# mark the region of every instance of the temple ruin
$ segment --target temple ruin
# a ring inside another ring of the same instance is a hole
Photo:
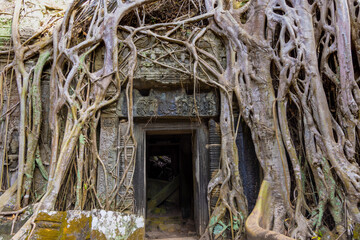
[[[137,68],[134,77],[133,101],[134,133],[137,146],[132,143],[124,143],[123,135],[127,127],[128,105],[124,88],[117,102],[102,110],[97,130],[98,150],[101,161],[97,163],[96,182],[97,198],[100,203],[105,201],[107,197],[114,196],[115,200],[110,206],[106,206],[107,210],[143,217],[145,225],[145,234],[148,238],[166,236],[199,236],[203,234],[209,222],[209,209],[213,209],[218,199],[218,192],[214,191],[208,200],[208,184],[219,168],[221,141],[219,122],[221,107],[218,89],[199,82],[195,84],[188,72],[194,61],[186,50],[175,44],[165,47],[154,37],[145,37],[135,42],[139,52]],[[12,81],[7,87],[8,94],[4,94],[0,123],[0,151],[1,187],[3,191],[13,186],[17,176],[19,142],[19,96],[16,82]],[[250,211],[254,207],[260,186],[261,172],[252,141],[250,130],[238,115],[237,104],[233,104],[236,122],[238,128],[236,144],[239,152],[239,167]],[[50,66],[46,65],[44,69],[45,74],[41,81],[42,123],[34,177],[34,187],[31,192],[32,198],[41,197],[44,193],[48,178],[52,134],[49,125],[49,98],[52,93],[49,86]],[[79,215],[84,228],[89,228],[82,236],[86,236],[91,232],[87,218],[101,216],[101,212],[92,212],[88,205],[84,211],[74,211],[74,199],[68,198],[69,191],[76,191],[71,186],[60,190],[61,201],[56,204],[57,212],[40,215],[34,234],[40,238],[45,230],[51,232],[53,237],[66,236],[77,229],[62,227],[62,221],[71,221],[73,215]],[[212,53],[225,69],[226,65],[225,49],[221,39],[209,30],[198,43],[198,47]],[[1,49],[6,51],[10,46],[10,35],[11,17],[0,15]],[[39,16],[28,14],[24,21],[27,25],[22,31],[24,38],[31,36],[39,22]],[[91,65],[94,72],[101,68],[104,56],[103,46],[99,45],[93,55]],[[0,226],[0,233],[4,235],[13,233],[22,226],[20,222],[13,229]],[[1,55],[0,68],[6,65],[8,56]],[[129,54],[125,49],[120,56],[125,59]],[[109,87],[107,94],[110,98],[114,91]],[[136,155],[134,164],[126,162]],[[33,67],[36,62],[28,62],[27,68]],[[127,67],[120,65],[120,71],[127,71]],[[190,33],[185,29],[180,34],[186,35]],[[57,11],[47,6],[46,11]],[[71,168],[72,174],[76,175],[75,168]],[[5,206],[4,210],[12,208]],[[29,26],[29,22],[35,25]],[[115,183],[121,181],[121,185]]]

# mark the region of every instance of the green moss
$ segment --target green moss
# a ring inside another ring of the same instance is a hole
[[[145,238],[145,228],[140,228],[138,229],[127,238],[127,240],[140,240]]]
[[[90,232],[91,234],[90,227],[91,217],[90,217],[86,214],[78,214],[76,217],[70,220],[67,220],[67,224],[63,230],[63,234],[62,238],[65,239],[90,239]]]
[[[355,225],[353,231],[353,239],[356,240],[360,240],[360,225],[359,223],[355,223]]]

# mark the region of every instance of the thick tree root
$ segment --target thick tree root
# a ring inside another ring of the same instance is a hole
[[[324,235],[339,238],[351,237],[353,225],[360,222],[360,157],[360,97],[359,82],[360,42],[358,38],[360,30],[360,3],[356,0],[309,0],[305,1],[287,0],[185,0],[179,5],[179,1],[151,0],[99,1],[95,0],[75,1],[70,4],[60,25],[53,29],[52,42],[38,34],[30,41],[21,42],[18,27],[23,1],[17,0],[14,13],[13,28],[14,60],[3,68],[1,75],[0,90],[11,84],[15,73],[20,100],[19,153],[19,180],[0,197],[0,210],[16,195],[16,208],[39,201],[35,213],[14,238],[21,239],[30,234],[33,222],[40,210],[90,209],[95,208],[134,210],[133,203],[129,203],[134,186],[124,176],[114,176],[114,169],[121,168],[126,175],[135,168],[136,141],[133,132],[133,82],[139,59],[144,59],[150,63],[188,76],[194,83],[194,95],[198,82],[219,89],[222,109],[220,115],[221,145],[220,168],[208,185],[208,200],[213,191],[219,189],[219,200],[210,214],[210,222],[203,239],[242,239],[246,234],[249,239],[305,239]],[[262,168],[264,177],[255,208],[249,216],[239,171],[233,108],[233,102],[238,104],[240,116],[250,128],[258,159]],[[45,194],[38,200],[31,195],[36,153],[40,148],[41,117],[40,94],[42,71],[51,49],[50,106],[50,123],[52,138],[49,178]],[[98,155],[97,134],[98,121],[103,111],[119,99],[121,92],[126,94],[128,115],[118,162],[111,166]],[[227,59],[221,60],[215,46],[208,50],[200,48],[208,33],[219,38],[225,49]],[[103,169],[106,180],[113,179],[116,185],[109,189],[106,182],[106,196],[102,199],[96,191],[96,177],[99,166]],[[167,53],[163,56],[149,57],[145,54],[149,49],[140,43],[145,39],[152,39],[154,46],[161,48]],[[34,72],[26,67],[27,61],[38,59],[38,66]],[[185,66],[178,58],[178,53],[185,54],[190,63]],[[100,67],[92,63],[103,52]],[[173,65],[163,60],[171,57]],[[76,191],[67,191],[75,185]],[[71,192],[64,197],[61,193]]]
[[[274,204],[273,200],[271,196],[271,183],[263,179],[256,204],[253,210],[247,219],[245,225],[247,238],[250,240],[262,240],[260,239],[269,240],[289,240],[294,239],[278,233],[274,231],[268,230],[263,227],[272,218],[273,213],[271,212],[273,203]]]

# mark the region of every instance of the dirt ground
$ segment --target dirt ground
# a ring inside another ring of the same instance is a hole
[[[157,207],[153,211],[149,212],[146,221],[146,239],[173,239],[171,240],[181,239],[194,240],[199,238],[196,233],[194,220],[190,218],[186,219],[182,218],[180,209],[175,206],[171,203],[166,202]]]

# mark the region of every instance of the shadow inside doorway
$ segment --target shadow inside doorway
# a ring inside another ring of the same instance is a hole
[[[146,194],[147,198],[146,237],[148,239],[196,237],[196,232],[194,220],[194,174],[193,169],[192,138],[192,134],[178,134],[172,135],[168,134],[158,135],[150,135],[149,133],[146,137]]]

